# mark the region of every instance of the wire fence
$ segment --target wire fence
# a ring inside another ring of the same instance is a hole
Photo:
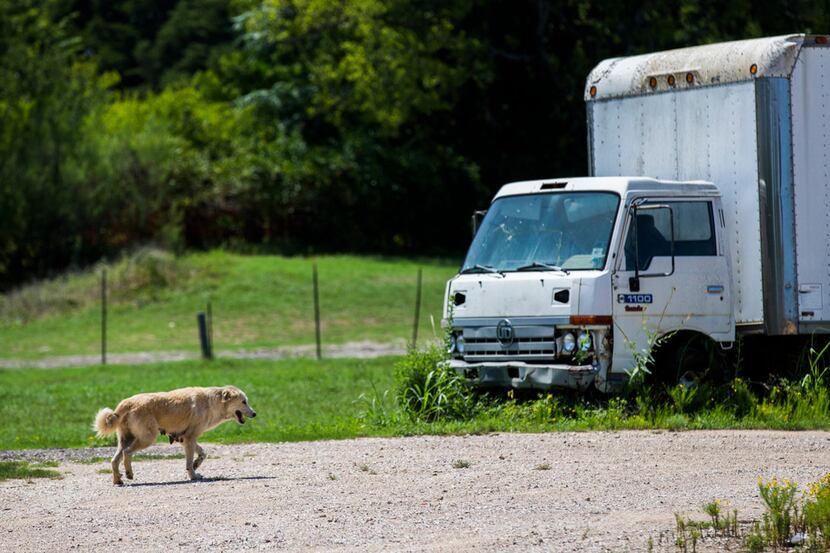
[[[9,323],[8,306],[0,303],[0,367],[78,365],[98,362],[102,365],[200,357],[208,360],[217,357],[259,357],[314,356],[365,356],[399,353],[430,341],[422,333],[431,327],[437,336],[443,300],[443,289],[449,270],[429,267],[428,290],[424,290],[424,268],[414,264],[390,277],[384,270],[345,278],[329,263],[322,275],[316,262],[305,265],[306,278],[294,273],[292,283],[279,273],[249,300],[241,293],[212,289],[210,282],[200,280],[161,288],[149,296],[123,294],[122,277],[116,267],[103,268],[70,291],[38,292],[48,298],[40,300],[17,298],[18,303],[30,303],[18,310],[38,314],[27,321]],[[57,298],[68,305],[53,314],[35,305],[38,301],[54,306]],[[193,301],[192,288],[206,288],[201,301]],[[99,342],[100,354],[93,354],[95,341]],[[263,300],[277,296],[287,301],[272,299],[270,303]],[[244,308],[244,301],[251,302],[248,312]],[[191,289],[185,301],[183,289]],[[275,313],[267,308],[276,305]]]

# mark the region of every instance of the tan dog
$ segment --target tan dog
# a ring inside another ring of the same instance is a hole
[[[246,416],[252,418],[257,415],[248,404],[246,395],[234,386],[205,388],[191,387],[166,392],[137,394],[120,402],[115,410],[104,408],[97,413],[93,426],[99,436],[118,432],[118,448],[112,460],[113,484],[123,485],[118,465],[123,460],[127,479],[133,478],[130,455],[154,444],[160,433],[169,435],[171,444],[175,441],[182,442],[186,456],[186,470],[191,481],[200,477],[194,472],[202,463],[206,456],[203,449],[195,442],[201,434],[227,420],[236,419],[239,424],[244,424]],[[194,452],[197,456],[194,462]]]

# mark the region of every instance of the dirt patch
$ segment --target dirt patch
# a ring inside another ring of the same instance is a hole
[[[324,358],[372,358],[402,355],[406,352],[406,343],[402,340],[386,343],[378,343],[369,340],[324,346],[321,350]],[[276,360],[297,357],[316,357],[316,345],[307,345],[289,346],[274,348],[262,348],[243,350],[221,350],[216,352],[216,357],[232,359],[265,359]],[[0,369],[41,368],[45,369],[54,368],[95,365],[101,361],[100,355],[74,355],[51,357],[33,360],[17,359],[0,359]],[[155,352],[107,353],[107,363],[114,365],[128,364],[133,365],[199,359],[200,355],[195,352],[175,351]]]
[[[830,470],[830,432],[704,431],[679,433],[657,432],[514,434],[456,437],[425,437],[225,446],[205,444],[209,458],[201,469],[204,481],[184,481],[184,461],[176,458],[134,464],[136,480],[122,488],[112,486],[108,475],[98,473],[108,462],[81,464],[68,459],[111,455],[110,449],[3,452],[0,458],[61,459],[62,480],[0,482],[0,551],[136,551],[169,549],[193,551],[270,549],[332,551],[644,551],[651,536],[655,551],[673,551],[674,512],[705,519],[699,507],[714,499],[726,500],[744,520],[761,515],[756,478],[777,476],[802,483],[814,481]],[[719,542],[711,540],[697,551],[720,550]],[[157,454],[178,452],[177,446],[157,446]]]

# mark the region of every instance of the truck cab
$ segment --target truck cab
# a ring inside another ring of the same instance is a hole
[[[602,391],[612,391],[624,383],[642,351],[648,352],[656,337],[681,330],[698,333],[721,343],[732,343],[736,332],[731,290],[729,247],[724,243],[725,226],[721,196],[714,184],[699,181],[681,182],[637,177],[590,177],[517,182],[504,185],[496,195],[475,234],[463,265],[446,287],[444,322],[450,335],[449,366],[479,386],[545,389],[556,387],[583,389],[593,385]]]

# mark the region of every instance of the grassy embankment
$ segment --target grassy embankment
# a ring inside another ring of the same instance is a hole
[[[108,348],[110,352],[161,351],[198,351],[196,312],[203,311],[208,300],[212,302],[215,349],[219,351],[315,343],[312,295],[312,258],[238,255],[218,251],[176,258],[164,252],[146,250],[108,266],[109,300]],[[430,316],[439,321],[444,285],[457,268],[453,262],[417,261],[348,256],[322,256],[318,258],[323,345],[362,340],[389,342],[411,338],[418,267],[423,268],[423,296],[419,337],[433,337]],[[93,355],[100,352],[100,267],[28,286],[0,297],[0,358],[32,359],[60,355]]]

